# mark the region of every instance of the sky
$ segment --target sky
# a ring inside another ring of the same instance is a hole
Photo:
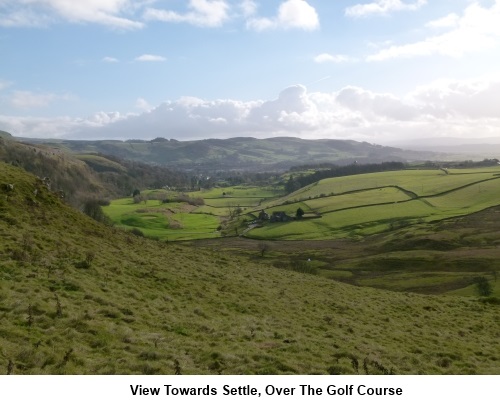
[[[292,136],[310,139],[349,139],[385,144],[429,138],[473,138],[479,141],[500,137],[500,0],[126,0],[0,0],[0,128],[20,137],[81,139],[151,139],[158,137],[181,140],[250,136],[258,138]]]

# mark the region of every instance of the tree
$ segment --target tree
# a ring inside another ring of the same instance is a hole
[[[296,212],[296,217],[297,219],[301,219],[302,218],[304,214],[304,210],[300,207],[299,207]]]
[[[140,190],[138,189],[134,189],[133,193],[132,194],[133,198],[134,197],[141,194]]]
[[[493,293],[493,289],[490,283],[486,277],[478,277],[473,281],[475,281],[477,292],[482,296],[489,296]]]
[[[93,200],[88,200],[84,203],[83,208],[83,213],[90,217],[99,222],[107,223],[108,219],[104,213],[98,200],[95,200],[91,199]]]

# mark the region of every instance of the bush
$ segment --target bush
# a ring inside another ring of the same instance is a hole
[[[110,222],[109,221],[102,209],[99,200],[91,199],[93,200],[88,200],[84,202],[83,209],[83,213],[90,217],[99,222],[106,223]]]
[[[139,229],[138,228],[134,228],[130,230],[130,234],[131,233],[135,235],[140,237],[144,237],[145,236],[143,232]]]
[[[319,273],[318,272],[308,261],[299,260],[295,260],[290,262],[290,270],[298,272],[300,273],[311,274],[315,275]]]
[[[476,277],[474,281],[476,285],[476,288],[479,294],[479,295],[484,296],[486,297],[491,295],[493,291],[491,284],[486,277]]]

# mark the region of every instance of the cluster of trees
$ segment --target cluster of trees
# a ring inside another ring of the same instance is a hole
[[[192,197],[184,193],[175,194],[175,195],[169,194],[165,192],[155,192],[147,194],[141,194],[140,189],[135,189],[132,194],[133,199],[134,203],[138,203],[149,200],[155,200],[163,202],[161,203],[180,202],[185,202],[191,205],[198,206],[204,205],[204,199],[200,197]]]
[[[347,166],[334,166],[329,169],[319,170],[311,174],[298,176],[291,175],[285,185],[285,190],[287,194],[326,178],[339,177],[360,174],[386,171],[399,170],[406,168],[405,164],[401,162],[384,162],[386,163],[363,164],[359,164],[355,163]]]

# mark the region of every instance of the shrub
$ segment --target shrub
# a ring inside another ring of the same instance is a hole
[[[135,235],[140,237],[144,237],[145,236],[143,232],[139,229],[138,228],[134,228],[130,230],[130,234],[131,233]]]
[[[478,277],[474,279],[474,280],[478,294],[482,296],[486,296],[486,297],[491,295],[493,291],[491,284],[486,277]]]
[[[109,221],[105,214],[104,213],[101,207],[100,200],[92,199],[84,202],[83,209],[83,213],[95,220],[102,223],[108,223]]]

